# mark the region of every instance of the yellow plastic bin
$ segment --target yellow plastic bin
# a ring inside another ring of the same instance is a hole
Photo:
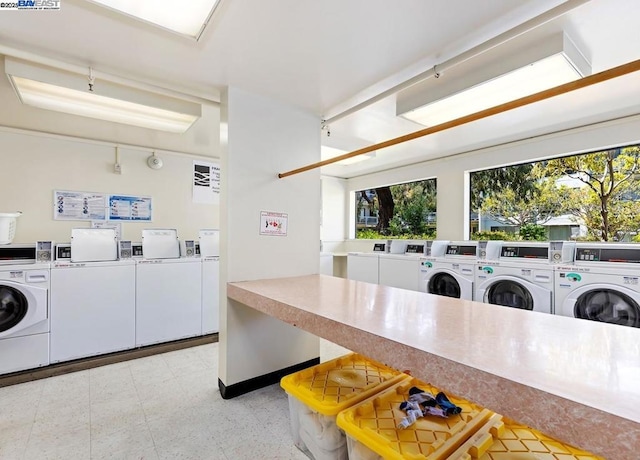
[[[489,421],[446,460],[568,460],[605,460],[603,458],[561,442],[543,434],[536,430],[496,414]]]
[[[446,396],[450,402],[462,409],[461,413],[449,415],[445,418],[434,415],[426,415],[417,419],[414,423],[403,429],[398,428],[398,425],[408,414],[400,408],[401,403],[408,400],[410,395],[409,390],[414,386],[435,397],[441,391],[437,388],[414,378],[407,378],[368,399],[341,412],[337,418],[337,425],[345,431],[347,438],[349,460],[405,459],[418,460],[445,460],[487,422],[494,413],[475,404],[448,394]]]
[[[336,426],[336,415],[341,411],[404,379],[410,378],[405,374],[355,353],[341,357],[286,376],[281,379],[281,385],[288,395],[292,436],[297,447],[316,460],[344,460],[348,458],[345,434]]]

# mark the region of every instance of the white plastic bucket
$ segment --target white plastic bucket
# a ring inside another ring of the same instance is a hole
[[[22,212],[15,212],[13,213],[0,213],[0,244],[10,244],[13,240],[15,235],[16,227],[16,222],[17,218],[21,216]]]

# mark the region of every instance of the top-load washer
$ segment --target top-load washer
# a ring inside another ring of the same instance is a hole
[[[388,243],[374,243],[373,252],[349,252],[347,255],[347,279],[367,282],[375,284],[379,284],[379,255],[386,252]]]
[[[555,311],[558,315],[633,327],[640,327],[640,245],[634,244],[602,243],[585,243],[577,242],[575,249],[575,259],[572,265],[564,264],[557,267],[555,274]]]
[[[420,269],[422,260],[428,248],[430,247],[431,241],[411,241],[393,240],[391,244],[391,249],[390,253],[384,253],[379,255],[379,284],[382,285],[417,291],[420,291]],[[399,248],[402,252],[396,251]]]
[[[473,300],[474,270],[477,257],[478,241],[468,241],[454,242],[439,240],[432,241],[430,256],[422,258],[420,267],[421,285],[420,291],[432,294],[468,300]]]
[[[549,314],[553,313],[554,299],[554,264],[572,259],[571,243],[563,246],[563,242],[533,242],[529,241],[513,242],[488,241],[486,250],[487,256],[483,259],[479,259],[476,272],[475,301]]]
[[[209,334],[219,332],[219,270],[220,262],[219,239],[219,230],[207,229],[199,231],[199,241],[202,275],[202,334]]]
[[[142,258],[136,260],[136,346],[142,346],[202,335],[202,281],[201,260],[196,257],[180,257],[180,243],[175,229],[143,229],[142,234]]]
[[[131,258],[130,242],[118,241],[114,228],[72,228],[71,243],[60,243],[55,246],[56,259],[51,268],[51,363],[66,361],[134,348],[135,344],[135,263]]]
[[[0,245],[0,374],[4,374],[49,365],[49,333],[50,327],[49,312],[50,264],[42,260],[51,260],[52,242],[39,242],[35,244]]]

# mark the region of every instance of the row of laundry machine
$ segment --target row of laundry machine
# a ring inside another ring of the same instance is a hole
[[[347,259],[347,278],[428,293],[526,310],[636,327],[640,327],[640,244],[575,242],[571,241],[537,242],[489,241],[413,241],[391,240],[386,243],[375,243],[372,253],[349,253]]]
[[[34,244],[0,246],[0,375],[66,361],[217,332],[219,328],[219,242],[217,230],[201,230],[198,240],[179,241],[176,229],[144,229],[140,243],[118,240],[114,229],[73,228],[70,243],[39,242]]]

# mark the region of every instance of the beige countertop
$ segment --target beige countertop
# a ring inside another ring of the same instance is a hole
[[[444,390],[541,430],[547,434],[614,460],[638,458],[640,447],[640,329],[592,322],[437,296],[321,275],[228,283],[228,297],[309,332],[411,374]]]

